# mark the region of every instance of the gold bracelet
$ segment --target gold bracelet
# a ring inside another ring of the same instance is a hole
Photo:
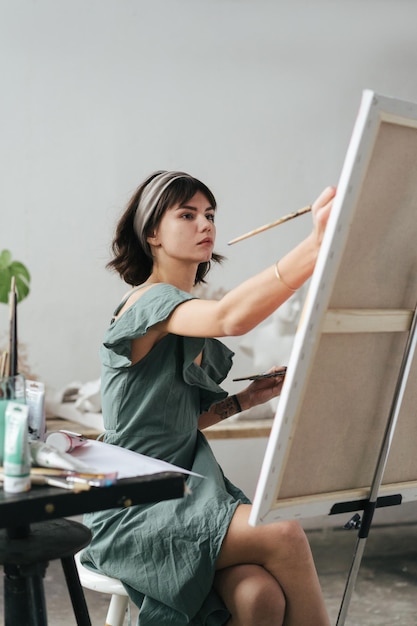
[[[277,278],[286,288],[292,292],[296,292],[298,290],[289,286],[283,279],[279,271],[278,267],[279,259],[275,264],[275,274]]]

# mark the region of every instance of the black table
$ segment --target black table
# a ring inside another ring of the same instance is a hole
[[[183,497],[184,493],[184,475],[176,472],[167,472],[148,476],[123,479],[108,487],[93,487],[88,491],[74,492],[52,487],[34,486],[31,491],[19,494],[0,493],[0,561],[4,568],[4,606],[5,626],[47,626],[43,578],[50,560],[60,557],[78,626],[92,626],[74,560],[74,554],[87,545],[92,537],[90,531],[84,525],[64,518],[106,509],[123,507]]]

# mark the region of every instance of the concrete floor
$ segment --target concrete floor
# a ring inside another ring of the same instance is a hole
[[[411,515],[403,515],[398,520],[383,514],[376,515],[364,552],[354,591],[345,623],[346,626],[417,626],[417,519],[414,508]],[[342,530],[343,523],[337,526],[309,528],[307,532],[315,559],[332,624],[336,624],[345,586],[357,541],[357,531]],[[75,621],[66,588],[60,561],[50,562],[45,579],[49,626],[71,626]],[[87,590],[85,594],[93,626],[103,626],[109,597]],[[132,626],[136,625],[137,611],[133,606],[131,619]],[[3,615],[3,588],[0,593],[0,616]]]

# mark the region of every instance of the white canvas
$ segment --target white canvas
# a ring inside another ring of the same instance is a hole
[[[337,194],[295,339],[284,386],[275,417],[254,499],[250,523],[254,525],[285,519],[329,514],[334,504],[368,499],[386,430],[396,386],[402,371],[402,362],[417,302],[417,105],[367,91],[363,95],[338,185]],[[407,384],[380,490],[381,495],[400,493],[403,500],[417,499],[417,408],[417,384]],[[409,370],[409,382],[417,380],[417,362],[412,360]]]

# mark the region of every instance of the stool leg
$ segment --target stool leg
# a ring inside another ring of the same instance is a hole
[[[128,597],[126,596],[112,595],[106,618],[106,622],[105,626],[123,626],[124,621],[128,604]]]
[[[91,622],[85,598],[73,556],[62,558],[61,561],[67,584],[74,612],[76,618],[77,626],[91,626]]]
[[[43,584],[43,577],[47,567],[47,563],[39,563],[25,566],[4,564],[4,604],[5,626],[15,626],[18,624],[30,626],[47,626],[47,617]]]

